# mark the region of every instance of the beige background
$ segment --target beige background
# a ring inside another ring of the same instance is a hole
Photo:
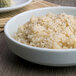
[[[76,6],[76,0],[45,0],[51,2],[62,5],[65,6],[63,5],[68,6]]]

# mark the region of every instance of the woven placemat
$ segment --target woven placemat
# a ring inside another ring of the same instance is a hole
[[[57,5],[56,4],[45,1],[41,0],[33,0],[30,4],[20,9],[13,11],[12,11],[5,13],[0,13],[0,32],[2,32],[5,24],[10,18],[18,14],[28,10],[39,8],[53,6],[59,6]]]

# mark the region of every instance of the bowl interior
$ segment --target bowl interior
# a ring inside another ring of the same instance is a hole
[[[17,30],[19,26],[25,24],[28,20],[29,22],[29,20],[32,15],[41,16],[51,12],[54,13],[59,14],[60,13],[64,13],[76,16],[76,8],[74,7],[48,7],[46,8],[42,8],[34,10],[33,10],[26,12],[20,14],[14,17],[9,21],[8,22],[5,27],[5,30],[6,34],[10,36],[14,35],[14,34]]]
[[[11,6],[10,7],[0,8],[0,13],[6,12],[14,10],[21,8],[25,6],[31,2],[33,1],[31,0],[14,0],[14,4]]]
[[[14,1],[16,4],[17,5],[23,4],[29,1],[27,0],[14,0]],[[13,6],[15,6],[14,4]]]

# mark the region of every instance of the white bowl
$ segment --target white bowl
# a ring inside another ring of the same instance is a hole
[[[27,5],[31,2],[33,1],[31,0],[14,0],[15,4],[15,5],[9,7],[1,8],[0,9],[0,13],[5,12],[6,12],[18,9],[23,7]]]
[[[76,65],[76,49],[58,49],[60,50],[56,49],[49,49],[34,47],[24,44],[21,43],[17,41],[12,37],[17,30],[20,25],[22,25],[28,21],[32,15],[36,15],[39,16],[44,15],[50,12],[58,14],[58,13],[62,13],[64,12],[68,14],[70,14],[76,16],[76,8],[74,7],[48,7],[46,8],[42,8],[29,11],[22,13],[14,17],[9,21],[7,23],[4,30],[6,36],[6,40],[9,47],[12,51],[13,52],[17,55],[27,60],[38,64],[52,66],[69,66]]]

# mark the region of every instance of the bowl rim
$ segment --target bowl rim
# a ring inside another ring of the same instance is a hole
[[[9,34],[7,31],[8,23],[9,23],[18,16],[23,15],[21,14],[26,14],[30,12],[30,13],[33,12],[41,10],[50,9],[59,8],[63,9],[61,8],[68,9],[75,9],[76,11],[76,7],[71,7],[67,6],[69,7],[65,6],[60,6],[62,7],[47,7],[35,9],[24,12],[17,15],[12,18],[5,24],[4,31],[5,36],[10,40],[16,44],[20,46],[21,46],[31,49],[45,52],[75,52],[76,50],[76,49],[51,49],[45,48],[35,47],[25,44],[22,43],[17,41],[11,36]]]

